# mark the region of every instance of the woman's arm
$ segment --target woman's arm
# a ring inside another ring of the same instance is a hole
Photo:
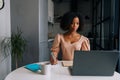
[[[52,65],[57,64],[57,58],[60,48],[60,34],[57,34],[55,38],[52,46],[51,51],[50,61]]]

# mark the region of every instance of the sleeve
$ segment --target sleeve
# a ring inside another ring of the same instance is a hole
[[[58,55],[60,48],[60,34],[57,34],[55,37],[51,50],[54,54],[57,58],[57,56]]]
[[[81,49],[83,51],[90,51],[90,43],[88,38],[87,38],[82,42]]]

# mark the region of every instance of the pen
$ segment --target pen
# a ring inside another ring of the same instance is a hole
[[[51,54],[51,55],[55,62],[56,59],[52,51]]]

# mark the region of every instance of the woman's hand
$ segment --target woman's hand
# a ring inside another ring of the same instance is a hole
[[[50,63],[53,65],[57,64],[57,58],[55,61],[51,56],[50,59]]]
[[[53,65],[57,64],[58,61],[55,57],[54,59],[51,55],[50,59],[50,63]]]

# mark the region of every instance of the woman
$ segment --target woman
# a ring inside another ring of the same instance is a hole
[[[65,33],[61,34],[57,34],[55,38],[51,49],[52,53],[52,55],[50,59],[51,64],[57,64],[57,57],[60,49],[61,47],[62,53],[62,60],[73,60],[74,55],[74,51],[76,50],[89,51],[90,49],[90,44],[88,38],[78,33],[78,31],[80,31],[83,25],[83,22],[80,15],[77,13],[71,12],[67,12],[69,13],[64,14],[60,23],[60,26],[62,30],[66,31]]]

